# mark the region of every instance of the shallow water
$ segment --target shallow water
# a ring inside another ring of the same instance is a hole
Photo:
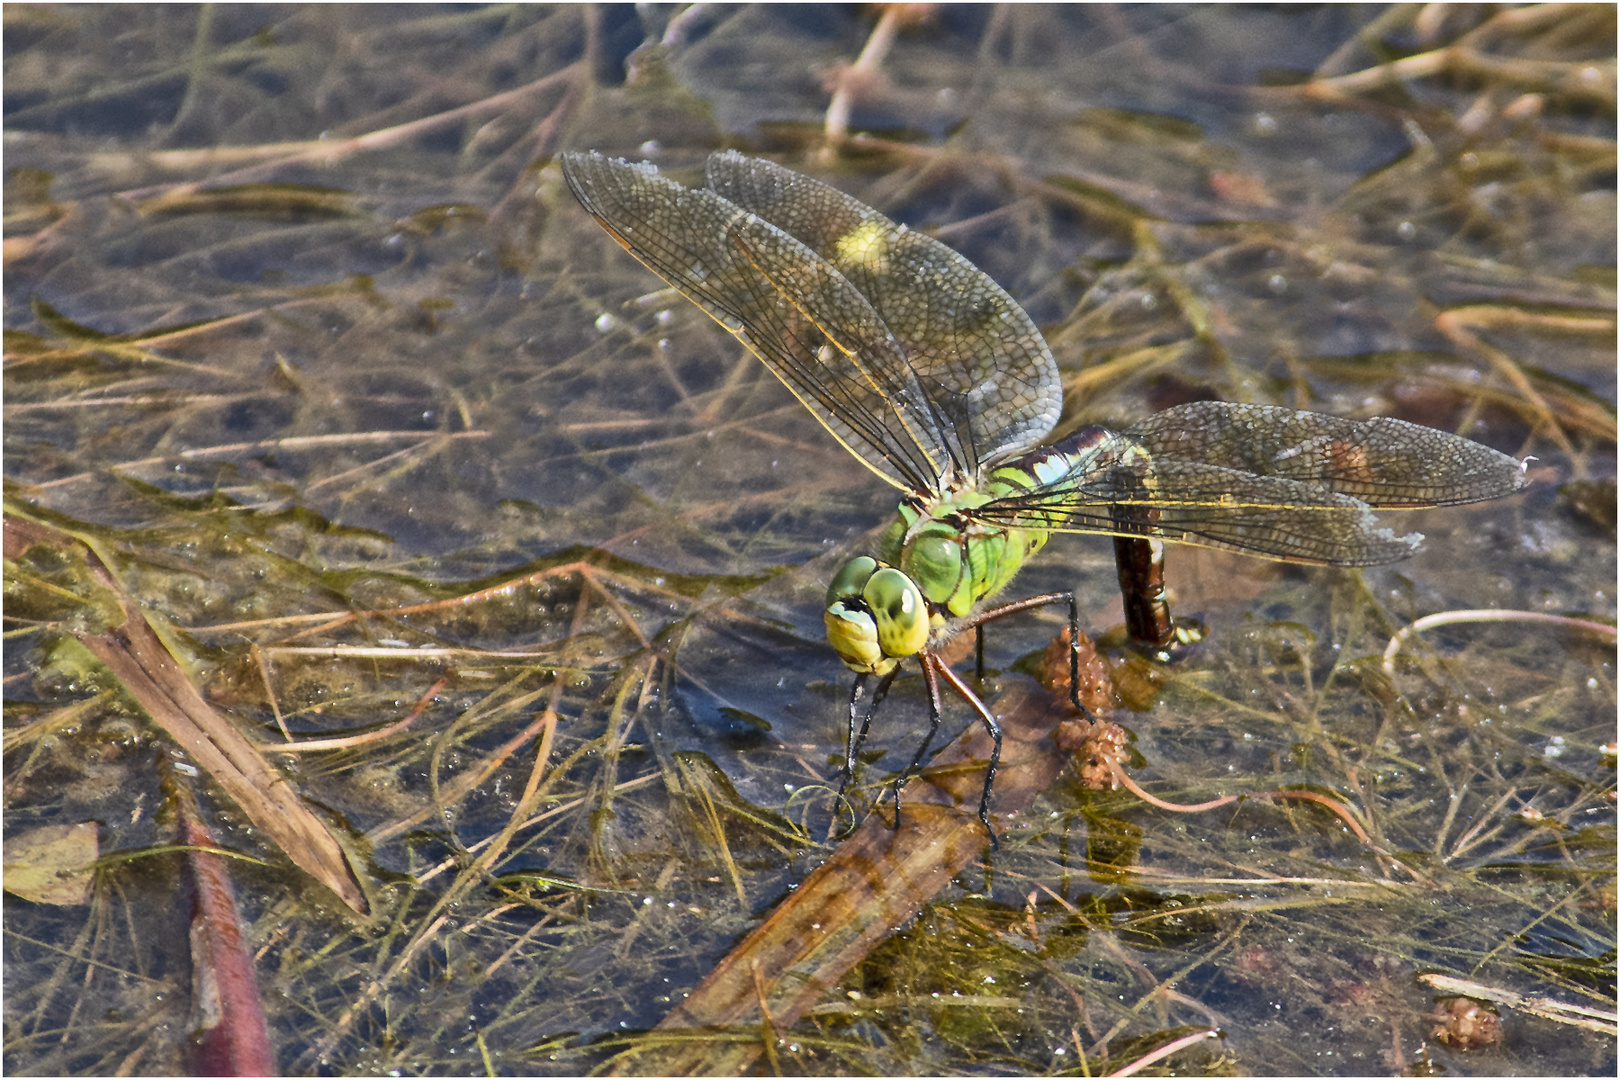
[[[572,201],[550,156],[568,148],[650,159],[691,183],[709,151],[732,146],[816,176],[959,249],[1007,289],[1042,327],[1065,377],[1063,432],[1209,396],[1427,423],[1534,460],[1529,491],[1498,503],[1389,516],[1429,540],[1414,560],[1359,573],[1173,549],[1176,605],[1211,628],[1195,656],[1158,670],[1114,654],[1136,781],[1173,804],[1294,786],[1351,806],[1371,845],[1313,803],[1252,800],[1188,816],[1061,777],[1004,828],[1002,850],[970,865],[776,1039],[740,1022],[724,1038],[768,1047],[756,1070],[813,1073],[1099,1072],[1206,1025],[1223,1033],[1154,1068],[1227,1073],[1613,1072],[1614,1037],[1502,1004],[1502,1041],[1471,1050],[1438,1042],[1426,973],[1614,1012],[1614,637],[1567,624],[1466,622],[1423,631],[1385,668],[1387,642],[1415,618],[1452,610],[1515,610],[1614,624],[1614,9],[1531,9],[939,8],[850,85],[852,139],[827,149],[829,89],[872,36],[877,14],[844,8],[7,8],[7,514],[36,515],[99,543],[216,709],[263,744],[403,730],[327,751],[267,753],[351,852],[373,914],[362,920],[299,872],[206,776],[197,785],[220,844],[259,860],[232,864],[280,1069],[296,1073],[653,1070],[654,1025],[822,862],[850,677],[821,639],[821,594],[836,565],[871,543],[896,503],[730,336],[629,258]],[[6,899],[6,1068],[13,1073],[167,1072],[186,1068],[192,985],[171,814],[174,749],[66,635],[94,633],[96,605],[73,556],[35,552],[7,568],[6,834],[94,820],[103,857],[86,904]],[[1086,629],[1101,635],[1121,619],[1107,541],[1059,536],[1017,580],[1016,592],[1077,589]],[[927,728],[921,678],[895,685],[854,794],[863,810]],[[1018,694],[1063,619],[1056,610],[1010,619],[988,635],[986,698]],[[972,719],[953,702],[947,736]]]

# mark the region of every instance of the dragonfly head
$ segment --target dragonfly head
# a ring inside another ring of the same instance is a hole
[[[924,649],[930,633],[930,613],[919,588],[902,572],[865,555],[850,561],[834,578],[828,589],[825,617],[829,642],[848,667],[859,673],[886,675],[902,660]]]

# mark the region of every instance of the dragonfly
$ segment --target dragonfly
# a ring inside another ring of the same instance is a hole
[[[1164,542],[1200,545],[1294,563],[1363,567],[1399,561],[1419,549],[1422,534],[1395,535],[1371,511],[1460,504],[1502,497],[1525,486],[1527,463],[1450,433],[1389,418],[1354,419],[1257,404],[1203,400],[1166,409],[1123,431],[1091,426],[1044,446],[1060,419],[1063,391],[1057,363],[1036,326],[1013,298],[959,253],[830,186],[769,161],[726,150],[708,158],[703,188],[686,188],[655,168],[591,152],[560,154],[563,176],[583,208],[629,253],[718,322],[761,361],[858,461],[903,493],[896,514],[871,551],[848,561],[829,584],[824,615],[829,644],[856,676],[849,700],[842,784],[849,784],[873,717],[907,658],[916,657],[926,684],[931,718],[927,737],[893,787],[898,822],[901,789],[925,757],[941,724],[943,683],[968,702],[993,739],[977,814],[997,847],[989,811],[1002,734],[990,711],[940,655],[947,640],[996,618],[1048,604],[1068,604],[1072,704],[1088,716],[1078,697],[1079,614],[1072,590],[994,603],[1027,560],[1057,531],[1113,536],[1129,636],[1161,660],[1200,635],[1196,625],[1173,618],[1163,578]]]

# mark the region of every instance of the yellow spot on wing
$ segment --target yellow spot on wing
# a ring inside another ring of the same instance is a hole
[[[890,247],[888,231],[884,224],[876,221],[867,221],[842,237],[835,244],[838,265],[856,265],[879,271]]]

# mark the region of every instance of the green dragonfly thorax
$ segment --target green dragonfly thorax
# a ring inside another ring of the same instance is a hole
[[[1034,509],[1001,523],[983,520],[973,512],[1002,499],[1017,498],[1062,478],[1086,476],[1105,459],[1117,466],[1123,440],[1101,428],[1088,428],[1060,445],[1038,449],[990,471],[977,485],[949,489],[934,498],[912,495],[900,504],[896,519],[880,537],[875,558],[862,556],[848,563],[829,586],[825,616],[829,640],[844,662],[856,672],[885,675],[902,659],[923,650],[936,632],[945,632],[951,619],[963,619],[1009,584],[1028,558],[1040,550],[1060,518]]]

